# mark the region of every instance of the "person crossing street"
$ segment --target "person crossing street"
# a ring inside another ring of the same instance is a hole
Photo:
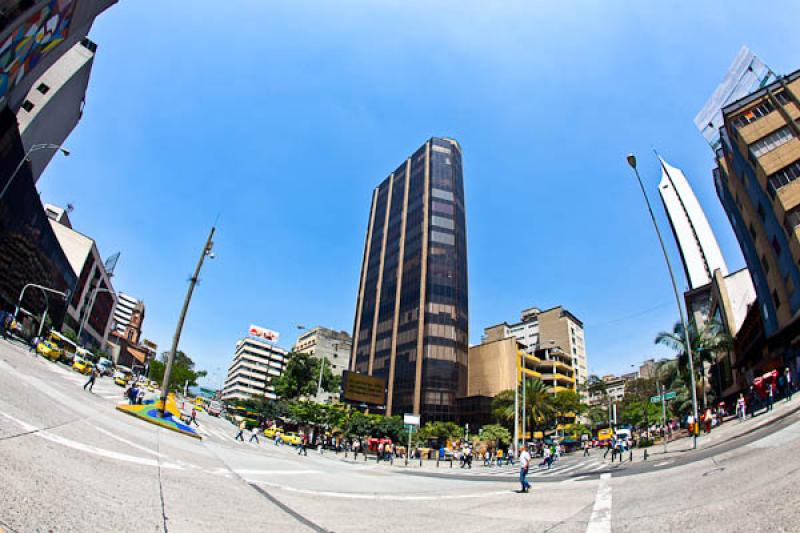
[[[519,457],[520,463],[520,478],[521,488],[520,493],[528,493],[530,486],[530,484],[527,479],[531,458],[526,446],[523,444],[520,448],[520,453]]]
[[[83,389],[86,390],[88,385],[88,390],[91,392],[97,376],[98,375],[98,371],[96,367],[93,367],[90,371],[88,381],[84,384]]]
[[[240,423],[239,428],[239,432],[235,435],[235,440],[240,440],[244,443],[243,433],[246,428],[246,423],[243,419]]]

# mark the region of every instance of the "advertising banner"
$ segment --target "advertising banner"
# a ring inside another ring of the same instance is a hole
[[[278,342],[279,338],[279,333],[268,329],[253,325],[250,325],[248,332],[248,335],[252,337],[262,338],[263,339],[272,342]]]

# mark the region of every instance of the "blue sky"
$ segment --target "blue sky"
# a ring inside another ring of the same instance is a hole
[[[471,342],[477,342],[485,326],[516,318],[523,307],[564,305],[585,322],[589,368],[596,373],[624,372],[643,359],[669,353],[653,344],[654,335],[678,318],[656,239],[624,155],[635,151],[678,270],[680,262],[655,188],[660,176],[652,147],[686,173],[707,213],[732,271],[745,265],[711,181],[712,154],[692,121],[744,43],[779,73],[798,69],[800,3],[787,1],[770,2],[770,11],[780,17],[755,16],[748,2],[625,2],[341,1],[122,1],[96,20],[91,36],[99,45],[82,121],[67,141],[72,157],[55,158],[39,183],[45,201],[76,205],[71,217],[77,229],[94,237],[104,257],[121,250],[114,288],[142,298],[147,306],[144,334],[168,350],[190,273],[212,221],[220,214],[214,261],[206,265],[183,332],[181,347],[220,382],[236,344],[251,322],[280,331],[285,348],[294,343],[297,323],[351,330],[371,189],[429,136],[454,136],[463,146],[468,229]]]

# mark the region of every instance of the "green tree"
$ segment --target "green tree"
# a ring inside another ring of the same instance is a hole
[[[272,381],[275,391],[281,398],[290,399],[297,399],[301,397],[309,397],[316,394],[319,377],[321,360],[306,353],[294,352],[287,355],[288,361],[280,377]],[[323,369],[322,391],[333,392],[339,389],[339,378],[332,373],[330,365],[326,363]]]
[[[361,438],[371,435],[372,434],[374,421],[368,416],[358,411],[351,411],[350,415],[344,423],[344,434],[349,437],[354,438],[354,437]]]
[[[582,403],[580,395],[574,391],[569,390],[567,391],[558,391],[551,399],[551,404],[556,420],[557,424],[562,425],[566,423],[568,419],[572,418],[574,419],[585,411],[586,406]]]
[[[393,416],[389,417],[385,416],[380,416],[373,426],[372,436],[379,437],[386,437],[391,438],[394,443],[400,441],[405,432],[405,427],[402,418],[399,416]]]
[[[547,387],[543,382],[537,379],[526,379],[524,399],[526,406],[526,428],[544,431],[554,423],[556,413],[553,403],[553,396],[548,392]],[[513,389],[508,389],[498,394],[492,402],[492,413],[497,420],[506,423],[513,429],[515,394]],[[519,398],[520,412],[518,416],[522,416],[523,395],[520,391]]]
[[[169,391],[182,390],[187,382],[189,386],[197,386],[197,380],[207,375],[206,370],[195,370],[195,364],[190,357],[181,351],[177,351],[174,359],[168,387]],[[168,352],[164,352],[161,356],[161,360],[154,359],[150,362],[149,369],[149,378],[161,384],[163,380]]]
[[[430,421],[423,425],[419,430],[417,434],[419,440],[425,442],[436,440],[442,443],[447,440],[451,440],[463,438],[465,429],[453,422]]]
[[[511,443],[512,437],[511,433],[503,426],[495,424],[489,424],[482,427],[479,433],[479,438],[485,441],[489,441],[493,443],[499,443],[503,445],[507,445]]]
[[[710,400],[706,385],[707,379],[706,364],[715,364],[718,354],[731,350],[734,341],[717,320],[711,320],[698,329],[693,319],[688,326],[689,340],[692,353],[696,384],[704,406],[708,405]],[[688,362],[688,353],[683,325],[678,321],[671,332],[660,332],[655,339],[655,343],[665,345],[677,352],[678,365],[687,389],[691,390]]]

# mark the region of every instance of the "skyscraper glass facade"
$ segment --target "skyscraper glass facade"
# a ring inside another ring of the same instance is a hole
[[[383,377],[387,382],[387,414],[418,413],[428,420],[456,420],[456,398],[466,395],[468,320],[468,303],[464,193],[460,146],[455,140],[434,137],[422,146],[375,189],[370,213],[354,328],[352,371]]]

